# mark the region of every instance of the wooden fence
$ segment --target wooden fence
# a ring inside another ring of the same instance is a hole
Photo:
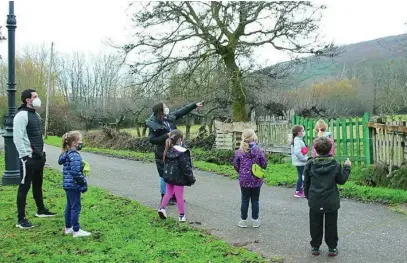
[[[365,113],[362,118],[358,117],[354,118],[342,118],[327,120],[325,120],[328,125],[328,129],[333,135],[335,142],[335,157],[340,161],[344,161],[347,157],[352,161],[367,164],[372,164],[371,147],[371,139],[367,125],[370,117],[369,113]],[[318,119],[305,118],[295,115],[292,119],[292,125],[300,125],[304,126],[305,133],[305,137],[304,139],[306,143],[311,149],[312,143],[316,136],[316,132],[313,130]]]
[[[386,163],[384,164],[399,166],[407,162],[407,124],[406,120],[392,120],[385,123],[371,122],[369,113],[365,113],[362,117],[348,118],[342,118],[325,120],[328,125],[328,131],[332,133],[335,141],[335,156],[337,160],[343,161],[347,158],[356,163],[368,165],[374,163]],[[240,144],[242,128],[250,128],[256,130],[258,137],[258,144],[267,152],[290,154],[290,140],[291,130],[294,125],[300,125],[304,126],[305,135],[304,139],[311,151],[312,143],[316,136],[314,129],[316,123],[319,119],[305,118],[294,115],[290,121],[279,118],[267,117],[259,117],[256,122],[244,123],[232,123],[228,124],[219,122],[215,123],[217,135],[215,147],[219,149],[237,149]]]
[[[407,125],[405,120],[394,120],[392,121],[387,121],[384,123],[370,122],[366,125],[370,128],[370,130],[372,137],[372,147],[373,149],[372,154],[374,163],[381,163],[389,165],[390,167],[395,166],[400,166],[407,162],[407,147],[406,143],[407,137]]]
[[[290,150],[290,145],[288,140],[288,136],[291,132],[291,123],[287,120],[277,119],[272,117],[266,116],[268,117],[259,117],[257,121],[257,128],[258,144],[267,152],[289,154],[291,149]]]

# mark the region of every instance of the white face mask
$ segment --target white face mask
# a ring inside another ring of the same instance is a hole
[[[168,115],[170,111],[168,107],[165,107],[164,110],[164,114],[167,115]]]
[[[40,98],[36,97],[38,98],[35,98],[32,102],[32,106],[35,108],[40,108],[41,106],[41,102]]]

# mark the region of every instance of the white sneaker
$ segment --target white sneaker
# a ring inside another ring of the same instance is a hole
[[[66,228],[64,229],[64,233],[65,235],[72,234],[73,234],[73,228],[72,227],[70,228]]]
[[[76,232],[73,232],[73,236],[74,238],[79,237],[87,237],[91,235],[91,233],[83,230],[82,229],[78,229],[80,230]]]
[[[258,219],[253,219],[253,228],[257,228],[260,227],[260,220]]]
[[[158,210],[159,217],[162,219],[166,219],[167,218],[166,211],[164,208],[162,208]]]
[[[186,216],[184,215],[181,216],[180,214],[179,218],[179,222],[186,222]]]
[[[247,226],[247,220],[241,220],[238,222],[238,226],[242,228],[247,228],[248,224]]]

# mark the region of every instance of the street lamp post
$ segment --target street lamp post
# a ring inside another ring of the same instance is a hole
[[[15,85],[15,40],[16,22],[16,18],[14,14],[14,1],[9,1],[9,14],[7,17],[8,39],[8,90],[7,88],[8,96],[8,113],[6,117],[5,124],[5,132],[3,135],[4,139],[5,161],[5,171],[3,175],[2,182],[3,185],[15,185],[20,183],[20,162],[18,156],[18,154],[13,141],[13,119],[15,115],[16,110],[15,101],[15,96],[16,90]]]

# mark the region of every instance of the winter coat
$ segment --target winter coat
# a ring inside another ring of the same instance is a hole
[[[263,179],[258,178],[253,175],[252,170],[252,166],[254,163],[258,164],[261,168],[266,169],[267,165],[267,159],[264,152],[260,148],[254,144],[249,144],[249,150],[246,154],[240,149],[236,151],[235,156],[233,162],[234,169],[238,172],[239,176],[239,182],[240,186],[248,188],[253,188],[262,186],[263,182]]]
[[[332,133],[328,132],[325,132],[323,136],[328,137],[330,140],[332,144],[332,146],[331,150],[329,154],[332,156],[336,155],[335,154],[335,148],[334,139]],[[313,157],[317,156],[317,153],[315,149],[315,139],[312,146],[312,152],[311,156]]]
[[[194,184],[196,180],[193,174],[192,162],[189,150],[183,147],[179,146],[174,146],[167,152],[166,157],[164,164],[164,169],[163,178],[165,182],[172,185],[183,186],[190,186]]]
[[[342,166],[332,156],[326,155],[328,156],[321,156],[310,159],[307,163],[304,170],[304,194],[308,200],[308,204],[311,209],[324,213],[334,212],[340,208],[340,199],[337,184],[341,185],[345,184],[349,177],[351,171],[350,166]]]
[[[291,149],[292,163],[294,166],[305,166],[306,163],[308,159],[307,155],[302,153],[301,151],[303,147],[307,147],[306,146],[302,138],[298,137],[295,137],[294,139],[294,143],[295,144],[291,145]]]
[[[82,158],[80,154],[75,150],[67,150],[61,154],[58,161],[59,165],[63,165],[63,189],[70,191],[76,191],[87,192],[87,182],[85,177],[83,173]]]
[[[149,129],[149,133],[148,137],[150,143],[156,145],[155,155],[155,159],[159,159],[162,160],[165,147],[165,142],[169,137],[168,133],[172,130],[177,129],[175,121],[181,118],[196,108],[197,108],[196,103],[193,103],[182,108],[164,117],[164,121],[159,120],[153,115],[148,119],[146,124]]]

